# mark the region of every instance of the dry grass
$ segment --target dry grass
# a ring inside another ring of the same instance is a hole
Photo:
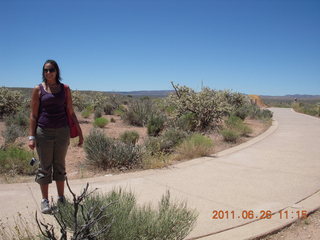
[[[189,138],[188,138],[181,143],[176,149],[174,159],[178,161],[181,160],[191,159],[195,158],[209,155],[212,151],[213,147],[213,140],[208,137],[204,136],[200,134],[194,134]]]

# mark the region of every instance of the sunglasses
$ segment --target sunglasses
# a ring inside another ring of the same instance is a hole
[[[56,71],[54,68],[49,68],[51,69],[44,69],[42,70],[46,73],[52,73]]]

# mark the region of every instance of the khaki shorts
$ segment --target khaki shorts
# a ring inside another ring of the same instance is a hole
[[[42,129],[44,128],[37,127],[36,134],[36,148],[38,153],[40,164],[39,168],[37,172],[35,181],[40,184],[48,184],[52,182],[52,180],[59,181],[64,181],[66,176],[65,165],[65,159],[68,147],[70,143],[70,136],[69,127],[57,128],[58,129],[48,128]]]

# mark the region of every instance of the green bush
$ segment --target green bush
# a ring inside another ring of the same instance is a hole
[[[142,154],[141,148],[130,144],[126,144],[120,141],[115,140],[108,137],[100,130],[95,128],[91,130],[89,135],[85,140],[84,145],[84,149],[86,153],[86,158],[88,162],[97,167],[105,169],[114,167],[119,168],[125,167],[126,168],[132,168],[136,166],[140,163]]]
[[[182,115],[174,122],[176,127],[184,131],[192,132],[196,130],[196,125],[197,121],[196,120],[196,116],[195,114],[191,112],[187,112]]]
[[[149,119],[153,114],[154,111],[152,101],[149,99],[136,99],[129,103],[128,110],[125,111],[123,115],[121,115],[124,121],[132,125],[137,126],[145,126],[147,123]]]
[[[147,132],[149,136],[158,136],[161,131],[163,130],[165,121],[164,117],[159,115],[155,115],[157,116],[151,116],[151,117],[148,122],[147,127]]]
[[[158,152],[154,154],[151,153],[147,151],[142,155],[141,167],[144,169],[148,169],[161,168],[169,165],[171,160],[171,158],[170,154],[167,154],[162,152]]]
[[[18,137],[23,135],[24,133],[20,130],[22,129],[15,127],[17,126],[11,125],[10,126],[6,126],[5,130],[2,133],[2,135],[5,141],[5,145],[7,145],[15,142],[15,141]]]
[[[141,206],[137,205],[136,197],[133,193],[124,191],[120,189],[108,193],[104,195],[100,194],[89,195],[83,203],[83,214],[88,216],[89,210],[96,209],[95,215],[105,206],[109,206],[103,212],[102,217],[97,224],[96,229],[102,229],[106,226],[110,226],[110,229],[101,235],[98,239],[127,240],[137,239],[182,240],[189,234],[195,225],[197,214],[195,210],[190,210],[185,202],[172,202],[169,191],[164,195],[158,205],[158,209],[153,209],[150,204]],[[74,221],[73,216],[73,205],[69,204],[59,206],[59,212],[58,217],[67,223],[67,228],[72,229]],[[79,225],[82,225],[84,222],[83,218],[79,217]]]
[[[242,124],[243,122],[244,121],[240,118],[234,115],[230,115],[232,116],[229,116],[225,122],[226,126],[230,128],[237,128],[237,126]]]
[[[93,125],[96,127],[103,128],[109,123],[108,119],[107,119],[103,117],[99,117],[101,118],[96,118],[94,121]]]
[[[205,87],[199,92],[197,92],[192,89],[185,86],[181,87],[172,83],[175,90],[175,94],[169,95],[168,100],[168,105],[173,107],[173,111],[172,115],[175,121],[183,115],[187,113],[193,113],[193,121],[192,126],[196,126],[194,130],[203,131],[212,128],[217,128],[222,121],[224,116],[228,114],[240,106],[245,103],[245,98],[243,94],[237,93],[233,93],[229,91],[218,91]]]
[[[243,136],[247,136],[248,134],[252,133],[252,129],[244,123],[242,119],[234,115],[231,115],[226,121],[225,123],[227,127],[228,128],[235,131],[239,133],[239,135]]]
[[[186,159],[190,159],[209,155],[212,151],[213,145],[213,140],[209,138],[198,133],[195,133],[186,139],[178,146],[176,150],[177,154],[176,158],[177,160]]]
[[[9,88],[1,87],[0,88],[0,118],[2,118],[5,116],[13,114],[17,112],[23,105],[23,98],[21,93],[17,91],[13,91],[8,89]]]
[[[104,113],[108,115],[112,115],[114,110],[115,110],[114,106],[110,103],[105,103],[103,106]]]
[[[14,145],[10,145],[6,147],[1,149],[0,150],[0,173],[4,173],[8,174],[8,173],[13,176],[18,174],[21,175],[30,175],[34,173],[34,169],[29,164],[30,161],[32,157],[32,153],[20,147]]]
[[[126,111],[127,111],[125,107],[123,105],[119,105],[117,108],[112,111],[112,114],[118,116],[123,117]]]
[[[131,144],[134,145],[138,142],[139,138],[139,136],[138,132],[134,131],[126,131],[120,135],[120,140],[125,143],[127,144]]]
[[[96,108],[94,112],[94,119],[101,118],[102,116],[102,109],[100,108]]]
[[[230,129],[224,129],[220,132],[226,142],[231,142],[235,143],[239,138],[240,136],[238,132],[234,130]]]
[[[250,108],[246,103],[245,105],[241,106],[234,111],[233,115],[234,115],[238,117],[243,120],[245,120],[246,117],[248,117],[250,109]]]
[[[273,115],[273,114],[270,110],[266,109],[263,109],[260,115],[260,118],[263,119],[272,119]]]
[[[92,111],[86,108],[87,109],[85,109],[81,112],[81,116],[84,118],[89,118],[92,112]]]
[[[29,123],[29,117],[26,112],[24,112],[20,110],[20,111],[15,114],[7,115],[4,120],[5,120],[6,129],[2,132],[2,136],[3,136],[5,141],[5,145],[9,144],[14,143],[17,138],[20,137],[26,136],[27,134]]]
[[[150,137],[145,141],[145,145],[147,150],[150,154],[156,154],[161,152],[165,153],[169,153],[174,151],[174,147],[176,146],[184,140],[188,135],[186,132],[176,129],[168,129],[168,130],[164,132],[164,134],[158,137]]]
[[[273,115],[273,114],[270,110],[266,109],[261,109],[257,106],[255,105],[251,105],[249,108],[249,118],[253,119],[268,120],[272,119]]]
[[[86,99],[85,95],[79,91],[72,91],[72,102],[74,107],[80,112],[82,112],[86,107],[89,103]]]
[[[113,165],[111,161],[112,161],[112,158],[109,153],[111,145],[113,144],[113,140],[110,138],[106,137],[103,131],[99,131],[98,129],[92,129],[89,135],[85,138],[84,145],[84,149],[86,153],[86,159],[93,165],[97,167],[103,168],[107,168]]]
[[[28,113],[24,111],[20,111],[18,112],[10,115],[5,118],[5,122],[6,126],[13,125],[19,127],[24,130],[27,130],[29,126],[29,113]]]

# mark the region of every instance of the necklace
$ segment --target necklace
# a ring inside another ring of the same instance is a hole
[[[60,84],[54,83],[55,84],[50,84],[46,83],[47,88],[49,88],[51,93],[58,93],[60,90]]]

